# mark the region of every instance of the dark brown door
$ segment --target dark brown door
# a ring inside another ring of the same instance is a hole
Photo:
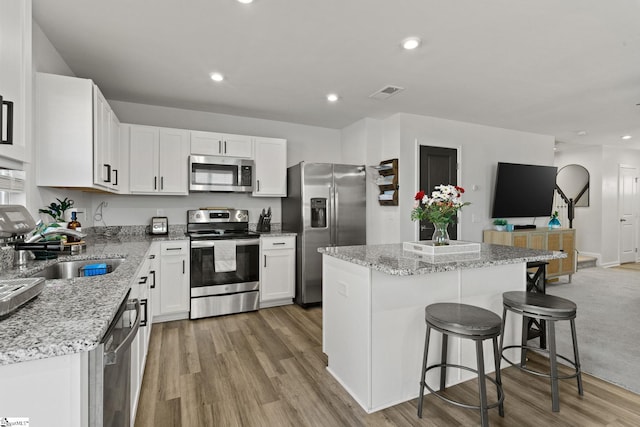
[[[420,146],[420,189],[424,190],[427,194],[431,194],[435,186],[443,184],[446,185],[457,185],[457,149],[426,146]],[[433,234],[434,230],[433,224],[427,221],[422,221],[420,225],[420,240],[430,240]],[[455,223],[449,226],[448,230],[450,238],[454,240],[457,239],[457,228]]]

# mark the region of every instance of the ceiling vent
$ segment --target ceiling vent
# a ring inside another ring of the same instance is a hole
[[[386,99],[404,90],[403,87],[388,85],[368,96],[371,98],[381,100]]]

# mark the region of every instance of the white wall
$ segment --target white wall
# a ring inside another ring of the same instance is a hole
[[[565,148],[556,152],[554,164],[559,168],[572,164],[580,165],[586,168],[589,173],[590,184],[589,193],[589,199],[590,203],[588,207],[576,207],[573,226],[576,230],[576,248],[579,254],[601,258],[602,229],[601,225],[602,221],[602,156],[603,146],[578,146]],[[568,223],[562,225],[568,228]]]
[[[482,230],[492,227],[491,208],[497,163],[501,161],[506,162],[542,165],[552,165],[554,140],[552,136],[529,133],[417,115],[401,114],[400,122],[401,134],[401,176],[400,194],[401,238],[404,241],[418,238],[418,225],[409,219],[415,193],[419,190],[419,175],[417,154],[419,145],[446,147],[459,149],[459,184],[467,190],[462,200],[472,203],[463,209],[459,219],[461,240],[482,241]],[[509,223],[533,223],[533,218],[509,219]],[[542,218],[535,221],[538,226],[545,226],[549,218]],[[478,189],[473,190],[474,184]]]
[[[628,165],[637,168],[640,174],[640,150],[608,146],[589,147],[579,146],[569,146],[556,153],[555,164],[560,167],[569,164],[578,164],[584,166],[590,173],[590,207],[576,208],[574,226],[577,235],[576,246],[580,254],[597,257],[599,265],[606,266],[619,265],[620,225],[618,207],[618,189],[619,165]],[[638,211],[640,200],[636,201],[636,247],[640,241],[638,219]]]

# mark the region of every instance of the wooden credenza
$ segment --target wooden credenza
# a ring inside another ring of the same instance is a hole
[[[567,253],[567,258],[550,260],[546,270],[546,279],[553,278],[565,275],[569,275],[569,280],[576,271],[575,238],[575,229],[544,229],[518,230],[512,232],[489,230],[484,230],[483,235],[483,241],[486,243],[499,244],[526,248],[539,249],[554,251],[562,251]]]

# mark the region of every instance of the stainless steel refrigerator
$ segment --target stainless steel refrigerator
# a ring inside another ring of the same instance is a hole
[[[282,230],[297,232],[296,244],[296,289],[295,302],[303,306],[322,302],[322,255],[316,250],[320,247],[357,245],[366,244],[366,197],[365,166],[353,165],[302,162],[287,169],[288,197],[282,200]]]

